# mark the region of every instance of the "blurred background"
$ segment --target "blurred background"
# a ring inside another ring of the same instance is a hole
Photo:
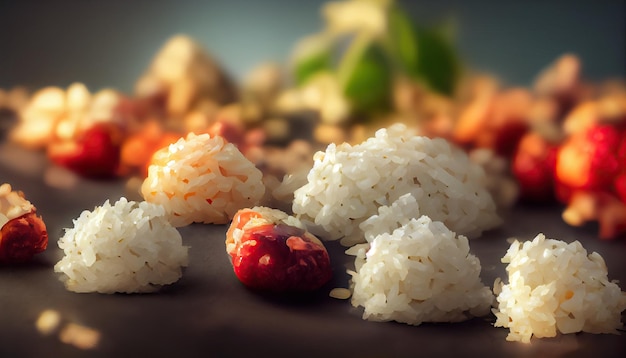
[[[299,38],[319,31],[323,24],[321,13],[322,0],[275,0],[253,1],[246,0],[176,1],[171,0],[107,1],[22,1],[0,0],[0,89],[23,85],[32,90],[48,85],[65,86],[77,81],[83,82],[92,90],[110,87],[131,93],[135,82],[167,39],[176,34],[187,34],[199,42],[236,78],[241,78],[259,63],[269,61],[285,62]],[[540,70],[565,52],[579,55],[583,65],[583,75],[591,81],[626,76],[626,1],[614,0],[591,1],[587,0],[509,1],[485,0],[468,1],[438,0],[398,1],[420,24],[429,25],[445,21],[455,25],[455,44],[466,67],[491,73],[510,85],[529,85]]]

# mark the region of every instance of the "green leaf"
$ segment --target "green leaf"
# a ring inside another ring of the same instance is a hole
[[[389,108],[391,100],[392,78],[392,68],[382,49],[367,36],[359,36],[353,41],[344,56],[340,65],[338,74],[343,93],[350,102],[357,114],[372,114],[384,111]]]
[[[397,7],[392,7],[388,13],[388,40],[386,44],[389,52],[396,65],[407,72],[411,72],[411,70],[416,68],[418,60],[418,50],[417,35],[415,32],[414,26],[407,14]]]
[[[397,7],[389,9],[389,30],[386,44],[395,63],[402,71],[412,78],[425,84],[431,89],[446,95],[452,94],[460,76],[460,62],[450,39],[451,35],[444,30],[451,30],[445,27],[440,31],[417,26],[404,11]]]
[[[296,48],[293,57],[293,74],[294,80],[297,86],[301,86],[316,74],[324,71],[328,71],[332,70],[333,62],[333,49],[332,44],[328,39],[318,36],[306,38],[301,41]]]
[[[419,53],[420,54],[416,67],[414,71],[418,78],[422,78],[432,89],[443,94],[452,95],[454,91],[460,75],[460,64],[455,50],[442,34],[432,30],[422,28],[417,30],[417,37]]]

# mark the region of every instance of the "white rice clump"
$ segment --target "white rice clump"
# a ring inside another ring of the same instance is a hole
[[[307,183],[295,191],[292,210],[316,235],[327,240],[342,239],[342,244],[348,246],[365,241],[364,234],[358,229],[359,224],[376,213],[379,206],[388,206],[404,194],[411,193],[418,202],[423,214],[435,221],[441,221],[454,232],[471,237],[479,236],[484,230],[493,228],[501,223],[495,203],[485,186],[486,177],[482,167],[470,161],[466,153],[443,139],[434,139],[416,135],[403,124],[395,124],[390,127],[378,130],[375,135],[360,144],[352,146],[346,142],[340,145],[330,144],[324,152],[317,152],[314,156],[314,164],[307,177]]]
[[[74,227],[66,230],[64,236],[59,239],[58,244],[65,255],[54,267],[55,272],[64,273],[62,280],[68,290],[76,292],[127,293],[157,291],[161,286],[175,283],[182,275],[182,268],[188,265],[188,246],[183,246],[181,234],[169,223],[164,209],[159,205],[143,202],[129,201],[122,196],[112,207],[108,200],[101,206],[97,207],[92,211],[84,210],[77,219],[73,220]]]
[[[346,254],[355,255],[355,271],[347,271],[351,275],[352,305],[356,307],[360,306],[364,308],[363,319],[374,321],[394,321],[415,325],[425,322],[456,322],[488,314],[494,300],[492,291],[480,281],[481,268],[479,258],[469,253],[469,241],[464,235],[457,236],[441,222],[433,221],[427,216],[409,219],[404,225],[400,223],[406,220],[394,221],[392,213],[399,211],[405,205],[400,203],[394,207],[384,209],[377,218],[373,218],[373,223],[388,227],[399,226],[396,230],[377,235],[373,232],[369,237],[370,243],[356,245],[347,250]],[[402,201],[412,206],[410,197],[404,196]]]
[[[564,334],[579,332],[602,333],[616,333],[622,327],[621,314],[626,308],[626,293],[621,291],[617,283],[608,280],[607,268],[601,255],[595,252],[589,254],[577,240],[569,244],[559,240],[548,239],[542,234],[538,234],[533,240],[522,243],[516,240],[510,247],[502,259],[502,263],[507,263],[508,284],[503,284],[498,278],[494,286],[494,291],[497,295],[498,308],[492,309],[497,318],[494,326],[509,328],[508,341],[530,342],[531,337],[553,337],[557,335],[557,331]]]
[[[227,224],[238,210],[258,204],[265,194],[265,187],[262,181],[262,172],[240,152],[234,144],[226,142],[222,137],[206,134],[196,135],[190,132],[186,137],[156,152],[148,169],[148,175],[141,186],[141,193],[146,201],[163,205],[169,214],[171,223],[176,227],[185,226],[195,222],[218,224]]]
[[[382,206],[378,208],[378,214],[370,217],[362,222],[359,227],[363,232],[366,240],[369,244],[378,236],[384,233],[391,233],[396,229],[407,224],[413,218],[419,217],[420,210],[419,205],[414,197],[410,194],[405,194],[392,203],[390,206]]]

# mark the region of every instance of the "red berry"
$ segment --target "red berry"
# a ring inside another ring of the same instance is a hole
[[[572,190],[581,190],[602,191],[610,189],[614,179],[620,170],[620,164],[618,160],[618,150],[623,133],[620,129],[612,125],[597,125],[573,135],[558,149],[556,165],[556,179],[559,184]]]
[[[236,214],[227,235],[227,250],[231,257],[235,274],[243,284],[251,288],[277,292],[293,292],[310,291],[318,289],[328,282],[332,276],[332,270],[328,253],[322,243],[311,234],[300,228],[289,225],[264,214],[262,210],[243,209]]]
[[[81,134],[75,141],[65,142],[51,145],[48,151],[49,158],[55,163],[61,166],[65,167],[78,174],[85,177],[94,178],[111,177],[115,175],[120,162],[120,144],[117,138],[118,134],[114,126],[102,123],[94,125]]]
[[[0,264],[8,264],[23,263],[28,261],[36,254],[43,252],[47,248],[48,238],[46,227],[42,219],[35,214],[35,210],[31,212],[8,221],[0,229]]]
[[[528,132],[520,141],[512,160],[512,171],[519,185],[520,191],[520,200],[528,202],[548,202],[554,200],[554,182],[553,182],[556,159],[556,145],[552,144],[547,141],[539,134],[532,132]]]

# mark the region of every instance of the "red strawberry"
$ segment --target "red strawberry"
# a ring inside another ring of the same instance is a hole
[[[48,156],[54,163],[67,168],[76,173],[82,176],[90,178],[96,178],[111,177],[115,175],[120,162],[120,142],[118,139],[119,135],[117,127],[109,124],[100,123],[94,125],[85,131],[74,141],[68,141],[51,145],[48,150]]]
[[[519,185],[521,201],[538,203],[543,202],[549,202],[554,200],[554,183],[553,181],[555,168],[557,145],[548,142],[544,137],[534,132],[528,132],[521,139],[512,159],[512,171]]]
[[[235,216],[227,233],[226,248],[231,257],[235,274],[244,285],[256,289],[278,292],[290,292],[310,291],[318,289],[330,280],[332,276],[332,272],[329,255],[322,243],[313,235],[300,228],[287,224],[273,215],[278,210],[263,208],[242,209]]]
[[[563,192],[575,190],[606,191],[610,190],[614,179],[620,171],[620,164],[618,158],[618,149],[624,132],[615,125],[603,124],[605,125],[595,125],[583,131],[574,134],[558,149],[556,164],[556,177],[557,185],[563,186]],[[566,197],[562,199],[567,201]]]

